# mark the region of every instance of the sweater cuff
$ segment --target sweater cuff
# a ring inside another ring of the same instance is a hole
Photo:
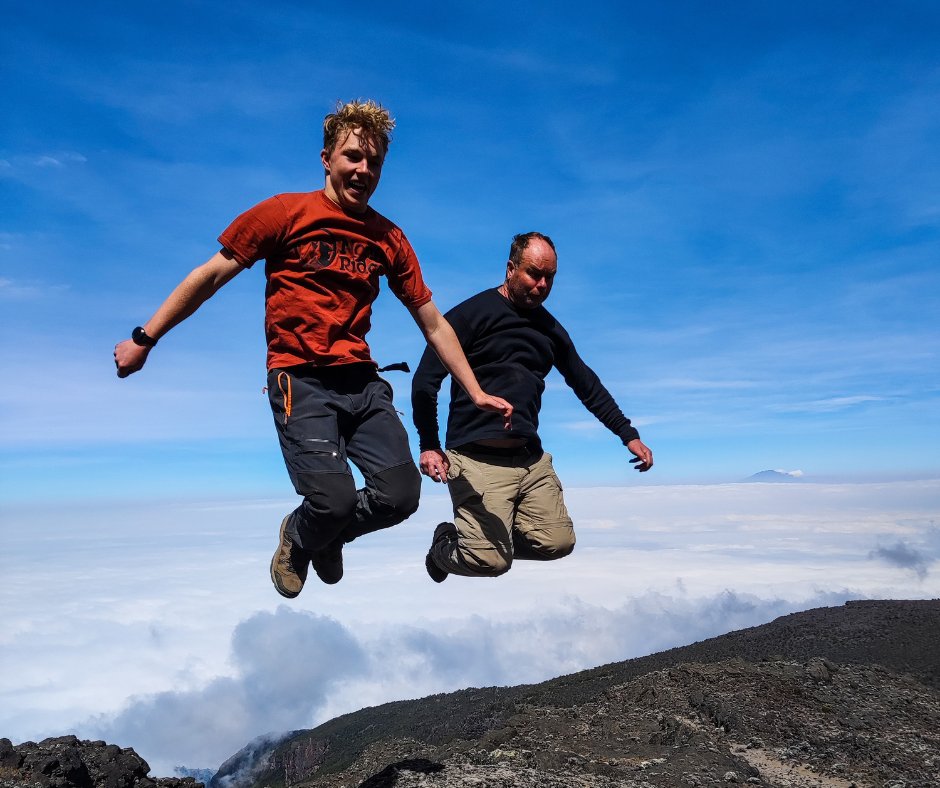
[[[638,431],[630,425],[629,425],[620,431],[619,437],[620,437],[624,446],[633,440],[638,439],[640,436]]]

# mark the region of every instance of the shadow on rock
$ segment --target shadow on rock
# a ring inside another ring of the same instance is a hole
[[[401,761],[387,766],[380,772],[368,778],[360,784],[358,788],[394,788],[397,782],[399,774],[403,771],[409,771],[427,774],[439,772],[444,769],[444,765],[425,759],[412,759]]]

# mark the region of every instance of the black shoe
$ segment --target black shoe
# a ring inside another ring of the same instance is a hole
[[[342,579],[344,570],[342,550],[343,542],[339,540],[322,550],[311,553],[310,562],[321,581],[331,585],[337,583]]]
[[[448,572],[440,568],[435,562],[430,551],[429,551],[425,560],[425,566],[428,574],[435,583],[441,583],[448,578]]]
[[[450,522],[441,522],[435,529],[432,540],[432,545],[426,557],[425,562],[426,571],[432,580],[436,583],[440,583],[447,579],[448,572],[437,565],[432,556],[434,546],[441,540],[446,538],[445,534],[456,529]]]

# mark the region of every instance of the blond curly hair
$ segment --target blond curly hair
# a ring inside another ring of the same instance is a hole
[[[325,117],[323,127],[323,145],[328,155],[336,146],[342,133],[360,127],[366,135],[382,143],[383,151],[387,151],[391,138],[391,132],[395,126],[395,121],[387,110],[374,100],[356,100],[345,103],[338,101],[334,112]]]

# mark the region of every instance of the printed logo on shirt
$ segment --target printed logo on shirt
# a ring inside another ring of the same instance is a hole
[[[329,235],[300,245],[298,249],[301,260],[301,266],[304,270],[315,271],[330,267],[353,274],[384,274],[385,255],[378,246],[370,242],[360,241]]]

